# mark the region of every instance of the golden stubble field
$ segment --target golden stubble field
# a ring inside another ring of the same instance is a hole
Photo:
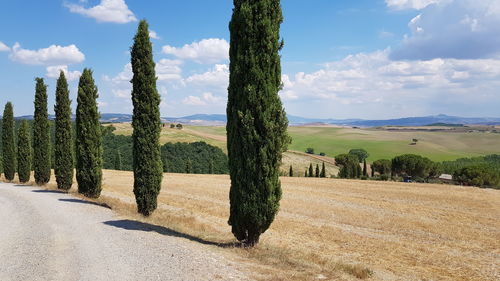
[[[361,277],[370,280],[500,280],[500,190],[443,185],[328,179],[282,177],[283,197],[279,214],[269,230],[261,236],[261,243],[254,249],[245,249],[212,245],[206,246],[247,264],[256,279],[265,280],[356,280]],[[100,201],[108,204],[121,215],[177,231],[187,238],[201,244],[229,244],[235,241],[227,224],[229,204],[228,197],[230,182],[227,175],[165,174],[159,201],[159,208],[152,217],[145,219],[135,214],[135,202],[132,190],[133,177],[131,172],[105,170],[104,175],[104,188]]]

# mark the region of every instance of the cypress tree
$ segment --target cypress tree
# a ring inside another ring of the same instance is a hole
[[[18,177],[20,182],[23,183],[30,181],[31,165],[31,151],[30,134],[30,130],[29,125],[27,120],[23,120],[19,128],[18,135],[18,156],[17,154],[18,162]]]
[[[100,114],[99,114],[96,100],[98,97],[98,91],[93,79],[91,70],[85,68],[79,81],[77,102],[76,117],[76,177],[78,184],[78,192],[83,194],[88,197],[94,198],[98,198],[101,192],[102,174],[102,149],[101,130],[99,120]]]
[[[315,177],[319,178],[320,177],[320,173],[319,164],[316,165],[315,173]]]
[[[290,139],[287,134],[288,121],[278,94],[281,87],[281,66],[279,52],[283,46],[280,36],[280,25],[283,19],[279,0],[234,0],[234,7],[230,26],[230,75],[228,93],[227,118],[228,151],[231,182],[230,197],[230,215],[228,223],[232,226],[232,233],[247,246],[252,246],[258,243],[260,235],[268,229],[278,210],[282,192],[279,177],[282,154],[287,148]]]
[[[57,81],[56,94],[56,103],[54,107],[55,115],[55,142],[54,169],[57,185],[59,189],[69,190],[72,186],[74,169],[73,168],[73,144],[71,118],[71,112],[68,85],[64,74],[62,70]]]
[[[44,82],[43,78],[36,78],[36,89],[34,105],[35,106],[33,130],[33,150],[34,154],[33,159],[33,165],[35,181],[37,185],[44,185],[49,182],[51,174],[51,167],[50,160],[51,156],[50,145],[50,126],[48,118],[47,99],[47,87]]]
[[[122,160],[120,151],[117,149],[115,154],[114,163],[114,169],[117,170],[122,170]]]
[[[146,21],[142,20],[139,24],[137,33],[134,38],[134,43],[131,50],[131,60],[133,75],[132,82],[133,86],[132,95],[132,101],[134,106],[132,123],[133,127],[133,159],[134,181],[134,192],[139,213],[148,216],[157,208],[157,197],[160,191],[163,173],[160,149],[159,139],[161,128],[160,112],[159,110],[160,98],[156,86],[155,64],[153,60],[152,46],[149,36],[148,25]]]
[[[362,172],[363,176],[368,176],[367,169],[367,167],[366,158],[363,162],[363,170]]]
[[[7,181],[12,181],[14,178],[16,170],[16,150],[14,136],[14,125],[13,110],[13,106],[11,102],[7,102],[4,109],[2,123],[2,142],[3,164],[4,175]]]
[[[310,164],[308,174],[309,177],[314,177],[313,170],[313,166],[311,162]]]
[[[290,165],[289,172],[289,176],[292,177],[293,177],[293,170],[292,165]]]
[[[306,169],[304,175],[304,177],[308,177],[308,169]]]
[[[322,167],[320,175],[321,178],[325,178],[326,177],[326,173],[325,162],[323,162],[322,165]]]

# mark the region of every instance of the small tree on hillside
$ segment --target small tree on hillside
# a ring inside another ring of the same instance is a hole
[[[314,148],[307,148],[306,151],[306,153],[310,154],[314,154]]]
[[[363,162],[363,171],[362,169],[363,176],[368,176],[367,167],[366,158]]]
[[[293,177],[293,170],[292,165],[290,165],[289,172],[289,176],[292,177]]]
[[[314,177],[314,175],[313,166],[311,162],[310,164],[308,174],[309,177]]]
[[[19,181],[22,183],[28,182],[30,180],[31,166],[31,155],[30,128],[27,120],[23,120],[19,128],[18,135],[18,173]]]
[[[315,173],[315,177],[319,178],[320,177],[320,173],[319,164],[316,165]]]
[[[308,177],[308,169],[306,168],[304,175],[304,177]]]
[[[35,181],[37,185],[44,185],[49,182],[51,174],[51,170],[50,131],[50,126],[48,118],[47,97],[47,87],[44,82],[43,78],[36,78],[36,86],[35,101],[34,103],[35,107],[33,129],[33,165]]]
[[[55,169],[54,169],[57,185],[59,189],[69,190],[71,188],[73,181],[73,175],[74,171],[73,166],[74,161],[73,156],[74,149],[73,148],[73,142],[71,118],[71,111],[68,86],[63,70],[61,72],[57,81],[56,94],[56,103],[54,108],[55,114]]]
[[[86,68],[79,80],[77,104],[76,117],[76,176],[78,184],[78,192],[83,194],[88,197],[95,198],[99,197],[102,189],[101,185],[102,181],[102,156],[101,129],[99,119],[99,113],[96,100],[98,97],[98,91],[93,79],[91,70]]]
[[[325,162],[323,162],[322,165],[322,167],[320,175],[321,178],[325,178],[326,176],[326,171]]]
[[[13,111],[13,107],[11,102],[7,102],[3,113],[2,126],[2,144],[3,160],[3,164],[4,176],[8,181],[12,181],[14,178],[16,170],[16,152],[14,136],[14,126]]]

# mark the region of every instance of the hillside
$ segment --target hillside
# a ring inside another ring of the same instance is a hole
[[[118,215],[152,224],[151,229],[157,229],[161,226],[175,231],[176,235],[207,246],[220,243],[225,247],[205,246],[251,266],[254,277],[259,280],[358,280],[373,275],[369,280],[494,280],[498,278],[500,240],[497,233],[500,228],[500,191],[496,190],[442,185],[327,179],[314,179],[282,177],[283,195],[280,211],[270,229],[262,235],[260,244],[254,249],[227,248],[234,240],[227,222],[229,211],[228,195],[230,182],[227,175],[165,174],[159,200],[159,208],[150,219],[145,219],[137,215],[132,187],[133,177],[132,172],[104,170],[104,188],[100,202],[107,203]],[[56,188],[53,181],[48,187]]]

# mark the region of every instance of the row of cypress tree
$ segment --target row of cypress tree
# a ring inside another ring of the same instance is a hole
[[[287,133],[288,121],[278,93],[282,86],[281,77],[281,59],[279,53],[284,44],[280,37],[280,26],[283,20],[280,0],[234,0],[233,14],[229,25],[230,33],[230,72],[227,111],[228,154],[231,183],[230,194],[230,215],[229,220],[234,236],[246,246],[252,246],[258,243],[260,235],[268,229],[278,211],[282,192],[279,178],[282,155],[291,141]],[[161,126],[159,111],[160,97],[157,90],[155,68],[147,22],[143,20],[139,24],[131,51],[132,77],[133,127],[133,154],[134,188],[138,211],[148,217],[156,208],[163,175],[159,141]],[[100,195],[102,174],[102,153],[98,110],[96,104],[97,92],[90,69],[84,69],[78,88],[78,104],[76,114],[76,175],[80,192],[92,198]],[[41,79],[37,79],[37,93],[35,101],[34,148],[35,181],[40,184],[47,183],[50,176],[46,86]],[[62,81],[58,88],[60,106],[55,106],[60,118],[56,122],[56,143],[61,144],[55,154],[66,153],[72,146],[64,141],[70,141],[67,121],[69,105],[67,86]],[[69,188],[72,182],[68,180],[72,173],[66,169],[70,163],[70,158],[59,155],[55,161],[57,181],[61,188]],[[14,149],[13,138],[8,133],[5,137],[4,156],[11,160]],[[6,171],[12,174],[13,168],[7,167]]]

